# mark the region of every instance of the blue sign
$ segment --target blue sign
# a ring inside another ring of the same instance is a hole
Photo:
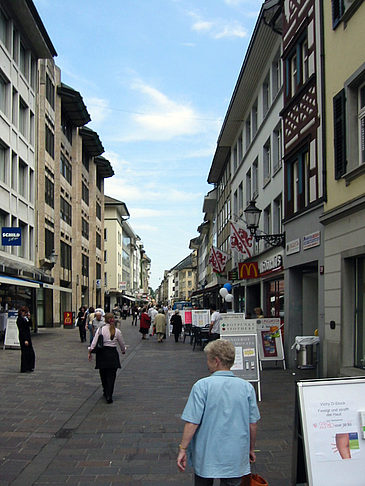
[[[2,246],[21,246],[21,228],[19,227],[2,227]]]

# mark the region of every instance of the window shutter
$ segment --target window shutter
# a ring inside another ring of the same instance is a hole
[[[342,16],[344,12],[344,0],[332,0],[332,19],[333,29],[337,28],[336,27],[339,23]]]
[[[334,153],[335,175],[336,180],[340,179],[345,174],[347,165],[346,156],[346,123],[345,110],[346,106],[345,91],[343,88],[333,99],[334,133]]]

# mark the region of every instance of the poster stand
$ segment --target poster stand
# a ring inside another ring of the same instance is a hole
[[[326,484],[333,486],[342,486],[347,483],[353,486],[363,486],[364,482],[363,467],[365,456],[365,376],[356,377],[309,380],[297,382],[295,422],[295,436],[293,454],[292,484],[296,486],[302,485],[319,486]]]

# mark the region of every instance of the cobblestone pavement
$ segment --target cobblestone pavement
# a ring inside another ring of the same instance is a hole
[[[87,345],[79,342],[78,329],[40,329],[33,339],[36,356],[36,369],[34,373],[20,373],[20,350],[0,349],[0,486],[57,485],[102,485],[145,486],[192,485],[192,472],[180,473],[176,466],[176,454],[183,426],[180,416],[193,383],[198,379],[208,374],[204,354],[197,348],[194,352],[188,341],[175,343],[173,337],[160,344],[155,337],[142,341],[137,327],[131,325],[131,321],[129,317],[120,324],[128,348],[126,355],[121,356],[122,369],[118,371],[113,404],[106,404],[103,398],[98,373],[87,359]],[[293,376],[292,371],[273,367],[262,372],[262,400],[259,405],[262,418],[259,424],[257,447],[257,471],[269,481],[270,486],[285,486],[290,484],[292,440],[293,436],[295,379],[300,375]],[[309,371],[300,373],[307,378],[313,376]]]

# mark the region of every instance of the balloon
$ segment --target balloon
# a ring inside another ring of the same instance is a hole
[[[220,289],[219,292],[222,298],[225,298],[227,296],[228,292],[228,290],[227,289],[223,287],[223,288]]]
[[[225,297],[225,301],[228,302],[232,302],[234,298],[232,294],[227,294]]]
[[[229,293],[232,289],[232,285],[229,283],[225,283],[223,287],[227,289]]]

